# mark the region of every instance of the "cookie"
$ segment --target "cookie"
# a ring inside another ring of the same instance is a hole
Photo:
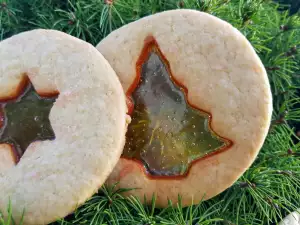
[[[187,206],[214,197],[232,185],[252,164],[264,142],[270,125],[272,109],[272,98],[268,78],[263,64],[246,38],[236,29],[226,22],[209,14],[193,10],[182,9],[167,11],[146,17],[115,30],[100,42],[96,47],[104,56],[116,72],[127,95],[129,104],[133,106],[129,111],[132,120],[126,135],[126,142],[122,157],[106,182],[110,185],[117,183],[122,188],[136,188],[125,195],[137,195],[142,201],[145,197],[149,204],[154,193],[157,198],[157,206],[162,207],[167,206],[169,199],[174,203],[178,202],[178,195],[182,195],[182,205]]]
[[[279,224],[280,225],[299,225],[300,223],[300,212],[299,214],[300,209],[299,209],[295,211],[286,216]]]
[[[104,58],[92,45],[59,31],[38,29],[19,34],[0,42],[0,100],[2,111],[2,122],[0,130],[0,211],[5,214],[9,201],[12,206],[13,216],[17,224],[20,220],[24,210],[24,224],[47,224],[65,216],[70,213],[83,203],[97,191],[105,181],[120,157],[124,144],[126,126],[126,102],[122,87],[115,73],[109,64]],[[26,121],[19,121],[21,114],[28,118],[32,113],[37,113],[33,120],[47,122],[52,126],[45,131],[44,124],[39,124],[43,129],[38,130],[37,126]],[[34,130],[38,132],[36,138],[31,137],[31,142],[22,139]],[[37,100],[42,107],[39,111],[32,102]],[[25,106],[24,101],[31,105]],[[19,130],[21,134],[14,134]]]

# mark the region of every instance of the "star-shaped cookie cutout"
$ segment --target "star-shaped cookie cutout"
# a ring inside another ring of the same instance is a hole
[[[28,78],[24,86],[17,97],[9,100],[4,99],[0,100],[0,146],[2,145],[4,150],[9,145],[17,163],[20,159],[30,144],[35,141],[51,140],[55,138],[55,135],[52,129],[49,119],[49,113],[58,94],[53,94],[53,96],[47,97],[40,96],[35,90]]]

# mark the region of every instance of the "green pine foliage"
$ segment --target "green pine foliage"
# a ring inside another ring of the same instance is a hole
[[[284,7],[285,10],[289,8],[290,9],[290,13],[291,15],[296,13],[299,12],[300,8],[300,1],[298,0],[275,0],[284,6],[284,5],[287,7]]]
[[[64,219],[53,224],[58,225],[83,224],[87,225],[110,224],[115,225],[122,224],[143,225],[161,224],[170,225],[243,224],[275,224],[290,212],[300,207],[300,68],[300,14],[291,15],[279,5],[267,0],[116,0],[0,0],[0,40],[23,31],[38,28],[57,29],[89,42],[94,45],[112,31],[123,25],[148,15],[167,10],[179,8],[189,8],[207,12],[229,22],[243,33],[250,41],[266,67],[270,81],[273,95],[273,119],[268,136],[262,149],[255,162],[239,180],[230,188],[211,200],[198,203],[196,205],[184,208],[179,204],[169,203],[169,207],[160,210],[155,207],[155,196],[152,200],[152,205],[146,206],[140,201],[134,197],[126,198],[121,195],[125,190],[114,187],[104,187],[73,214]],[[0,213],[0,225],[7,225],[14,224],[11,218],[4,221]],[[9,214],[13,214],[9,205]]]

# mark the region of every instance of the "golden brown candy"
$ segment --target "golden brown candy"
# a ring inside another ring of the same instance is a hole
[[[5,143],[10,144],[15,152],[17,161],[19,160],[26,150],[29,145],[33,142],[39,140],[49,140],[55,138],[49,119],[49,114],[54,102],[57,97],[42,97],[37,94],[32,85],[28,82],[25,83],[29,84],[22,90],[17,98],[6,101],[1,100],[0,103],[2,123],[0,125],[0,144]]]
[[[174,81],[169,69],[154,42],[150,42],[148,54],[141,66],[141,73],[131,95],[134,107],[131,114],[132,120],[128,128],[127,135],[127,141],[123,153],[123,157],[139,160],[144,164],[151,175],[168,176],[181,175],[185,173],[192,162],[210,153],[212,153],[229,145],[229,141],[216,135],[210,127],[209,121],[211,119],[209,114],[190,105],[187,101],[185,88],[175,81]]]

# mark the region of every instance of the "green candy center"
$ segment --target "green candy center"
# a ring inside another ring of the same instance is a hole
[[[35,141],[42,140],[51,140],[55,138],[55,135],[52,129],[49,119],[49,114],[54,102],[56,98],[50,98],[40,97],[36,92],[31,84],[30,84],[17,99],[10,101],[4,102],[0,102],[0,107],[2,110],[2,114],[3,125],[0,129],[0,144],[4,143],[9,144],[13,147],[16,152],[18,160],[20,159],[30,144]]]
[[[132,115],[132,121],[128,128],[127,135],[127,141],[123,153],[123,157],[136,159],[141,161],[145,166],[151,175],[166,176],[170,176],[183,175],[193,161],[213,152],[226,145],[225,141],[214,133],[209,126],[209,114],[194,108],[188,104],[185,94],[184,89],[176,84],[172,79],[164,62],[156,52],[152,51],[147,60],[143,63],[141,76],[138,85],[132,94],[132,98],[134,103],[134,109]]]

